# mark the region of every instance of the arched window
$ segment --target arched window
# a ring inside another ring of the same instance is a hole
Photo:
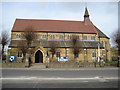
[[[65,38],[63,37],[65,36],[61,35],[60,34],[59,39],[63,40]]]
[[[60,52],[57,52],[56,55],[56,57],[60,57]]]
[[[101,42],[103,47],[105,46],[104,41]]]
[[[95,40],[95,36],[91,36],[91,40]]]
[[[18,51],[18,57],[22,57],[22,52],[20,51]]]
[[[50,35],[50,39],[53,40],[55,39],[55,35]]]
[[[38,37],[37,33],[36,35],[35,33],[35,39],[39,38]]]
[[[47,39],[47,35],[42,35],[42,39]]]
[[[77,40],[79,40],[79,36],[77,36]]]
[[[86,57],[87,53],[87,49],[84,49],[84,54]]]
[[[87,36],[83,36],[83,40],[87,40]]]
[[[94,51],[92,54],[93,59],[94,58],[96,57],[96,53]]]
[[[71,39],[71,35],[69,35],[68,34],[67,39]]]
[[[16,38],[20,38],[20,34],[16,34]]]

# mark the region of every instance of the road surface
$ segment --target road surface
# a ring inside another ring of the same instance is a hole
[[[45,69],[41,70],[31,69],[27,68],[29,69],[3,69],[2,72],[2,87],[5,88],[118,88],[118,68],[97,68],[85,69],[87,68],[79,69],[64,69],[66,70],[58,69]]]

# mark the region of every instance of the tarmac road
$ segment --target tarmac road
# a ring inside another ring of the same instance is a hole
[[[27,68],[29,69],[3,69],[2,72],[2,87],[5,88],[117,88],[118,86],[118,68],[91,68],[73,69],[45,69],[41,70],[31,69]]]

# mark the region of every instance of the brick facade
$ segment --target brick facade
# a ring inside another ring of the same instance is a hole
[[[32,43],[31,51],[27,53],[27,55],[31,55],[32,61],[33,63],[35,63],[35,60],[37,60],[35,58],[36,57],[36,53],[39,49],[43,56],[42,61],[43,60],[43,63],[50,63],[50,62],[55,62],[58,63],[58,61],[56,55],[57,53],[54,55],[54,57],[52,58],[52,55],[51,52],[49,50],[50,49],[50,46],[46,44],[45,45],[43,45],[44,43],[40,43],[42,39],[44,41],[46,42],[54,41],[54,42],[64,42],[64,45],[62,46],[59,45],[59,47],[57,47],[56,52],[59,52],[60,53],[60,57],[68,57],[68,62],[95,62],[96,59],[97,59],[98,56],[98,44],[96,44],[100,42],[100,56],[103,56],[104,60],[110,60],[110,41],[109,41],[109,38],[100,30],[96,26],[93,25],[92,22],[90,21],[89,16],[85,12],[84,21],[80,21],[80,23],[81,25],[77,27],[77,25],[79,25],[79,21],[62,21],[62,20],[57,20],[56,21],[54,20],[52,21],[52,20],[49,21],[49,20],[36,20],[36,22],[34,21],[25,19],[24,20],[16,19],[14,26],[13,26],[12,32],[11,32],[11,43],[10,45],[9,48],[12,48],[9,50],[9,52],[8,52],[9,55],[16,55],[17,56],[17,62],[21,62],[22,61],[23,55],[21,54],[22,56],[17,55],[20,54],[20,50],[18,49],[19,47],[17,46],[17,42],[21,40],[25,40],[22,35],[23,35],[24,31],[23,28],[27,26],[28,22],[33,24],[34,27],[36,38],[39,42],[35,43],[34,41]],[[72,52],[73,48],[71,47],[69,45],[67,46],[65,45],[67,41],[70,41],[71,40],[72,35],[77,35],[77,36],[80,36],[78,38],[78,40],[83,42],[83,45],[82,48],[80,48],[81,51],[76,59],[74,59],[74,55],[73,55],[73,52]],[[44,22],[47,26],[46,27],[42,27],[42,26],[36,26],[36,24],[33,23],[42,23],[44,21]],[[73,28],[73,31],[72,32],[68,30],[71,30],[71,25],[74,25],[72,27]],[[59,24],[56,24],[56,23],[60,23],[60,26],[56,26],[54,27],[55,23],[56,25],[59,25]],[[77,30],[76,29],[79,29],[78,27],[80,27],[81,31]],[[49,54],[49,57],[47,57],[47,54]],[[22,25],[23,24],[22,21],[24,22],[24,25]],[[51,27],[48,24],[51,24]],[[68,26],[64,26],[64,24]],[[54,23],[54,24],[51,24],[51,23]],[[45,30],[45,29],[48,29],[48,30]],[[61,63],[64,63],[64,62],[61,62]],[[73,24],[71,24],[72,22]],[[75,28],[73,28],[74,26]],[[39,30],[37,30],[39,28]],[[53,22],[56,22],[56,23]],[[61,29],[61,32],[60,29]]]

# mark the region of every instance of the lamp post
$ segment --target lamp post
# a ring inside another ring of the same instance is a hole
[[[11,48],[9,46],[8,51],[9,52],[5,54],[6,60],[3,62],[6,62],[4,63],[9,62],[9,60],[8,56],[10,53]]]
[[[100,59],[100,42],[98,42],[98,56],[97,60],[99,63]]]
[[[49,66],[50,61],[49,60],[49,53],[48,50],[46,54],[47,62],[46,61],[47,65],[46,68],[50,67]]]
[[[86,57],[85,59],[86,53],[86,49],[84,49],[84,65],[85,67],[85,62],[86,60],[85,61]]]

